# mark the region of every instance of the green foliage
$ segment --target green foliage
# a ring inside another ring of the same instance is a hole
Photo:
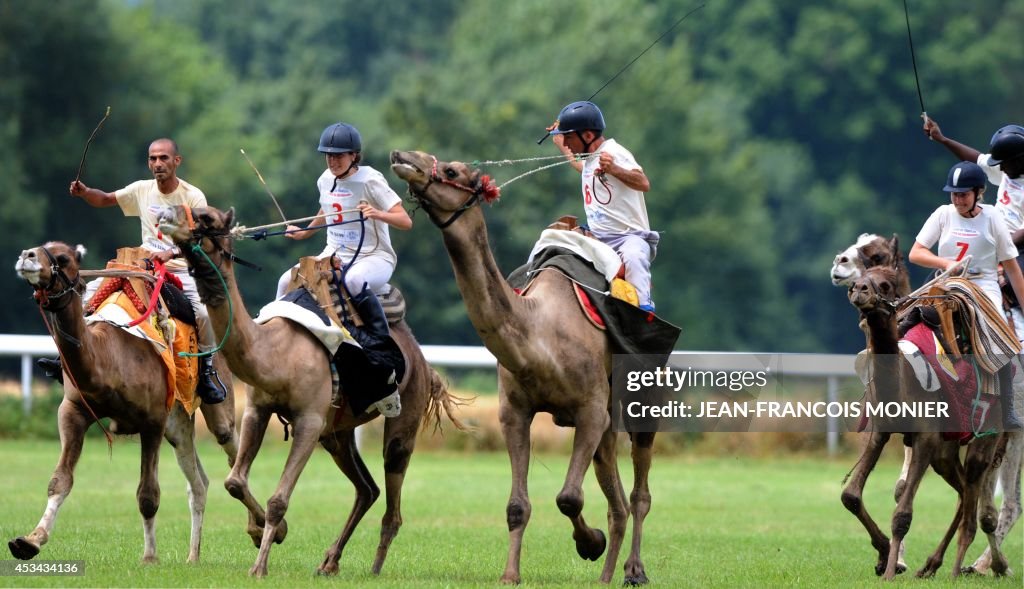
[[[364,162],[384,172],[400,194],[405,187],[385,169],[392,148],[428,150],[445,159],[477,161],[557,155],[551,144],[534,144],[563,104],[590,96],[695,4],[685,1],[593,0],[585,5],[528,0],[511,3],[459,0],[371,3],[343,0],[241,2],[230,7],[214,0],[163,3],[75,0],[56,4],[0,2],[0,40],[0,61],[6,74],[0,93],[0,182],[6,205],[0,213],[0,249],[10,255],[49,238],[83,243],[92,249],[89,265],[100,266],[118,246],[138,243],[138,225],[115,210],[95,210],[65,195],[85,140],[108,104],[114,113],[92,146],[84,180],[109,191],[148,175],[144,162],[145,145],[156,136],[172,135],[184,150],[182,176],[202,188],[213,206],[236,207],[240,224],[252,226],[280,221],[278,212],[238,150],[249,153],[290,219],[312,215],[317,209],[314,181],[325,165],[314,147],[322,127],[339,120],[355,123],[365,138]],[[900,235],[905,252],[927,215],[944,200],[937,188],[952,157],[923,138],[901,3],[882,0],[812,3],[793,0],[743,0],[705,4],[595,97],[608,119],[608,134],[631,149],[652,180],[647,209],[663,240],[652,269],[658,313],[683,327],[682,349],[852,352],[863,344],[852,309],[826,276],[832,257],[863,232]],[[983,149],[993,129],[1020,116],[1019,98],[1024,92],[1024,55],[1014,50],[1024,5],[1006,0],[959,3],[946,0],[909,5],[925,107],[951,137]],[[400,260],[395,279],[410,301],[409,318],[422,342],[463,344],[480,342],[468,320],[437,230],[420,214],[411,232],[391,232]],[[564,165],[509,183],[499,204],[487,210],[490,245],[505,274],[523,262],[542,226],[563,213],[582,215],[577,174]],[[278,275],[298,258],[320,251],[320,237],[302,243],[279,239],[239,243],[239,254],[266,267],[262,274],[241,270],[240,285],[252,313],[271,298]],[[28,294],[24,285],[3,281],[0,296],[16,303],[0,310],[1,331],[42,332],[37,319],[25,312]],[[500,184],[546,161],[485,168]]]

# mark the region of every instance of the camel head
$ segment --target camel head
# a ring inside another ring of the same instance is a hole
[[[849,287],[848,296],[849,302],[864,314],[880,311],[890,312],[894,311],[899,298],[898,289],[900,278],[899,271],[891,265],[885,266],[874,266],[866,269],[860,277]]]
[[[45,308],[64,307],[70,300],[70,294],[75,291],[81,292],[84,288],[79,275],[80,262],[86,251],[84,247],[79,245],[73,247],[61,242],[49,242],[41,246],[23,251],[16,262],[15,269],[18,275],[32,285],[36,292],[35,296]]]
[[[201,300],[208,305],[219,305],[226,299],[226,293],[221,282],[223,264],[235,261],[231,231],[234,221],[234,208],[225,212],[212,207],[187,208],[181,205],[158,207],[153,211],[157,217],[160,231],[167,235],[181,250],[182,254],[192,269]],[[197,244],[202,251],[202,255],[194,249]]]
[[[391,168],[396,175],[408,184],[409,195],[426,210],[432,221],[441,228],[447,227],[466,210],[482,201],[492,203],[500,197],[500,191],[489,177],[461,162],[444,162],[425,152],[396,150],[391,153]]]
[[[898,237],[895,233],[892,238],[888,240],[878,235],[865,233],[860,235],[856,242],[841,252],[835,257],[831,272],[832,284],[839,286],[850,286],[861,277],[866,269],[875,266],[893,266],[899,268],[902,263],[902,256],[899,250]]]

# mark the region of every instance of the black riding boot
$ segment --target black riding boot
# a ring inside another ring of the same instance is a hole
[[[1014,393],[1012,385],[1012,379],[1011,366],[1008,364],[998,372],[999,380],[999,392],[1003,426],[1004,431],[1020,431],[1024,428],[1024,424],[1017,415],[1014,408]]]
[[[217,404],[223,401],[226,397],[226,389],[213,366],[213,355],[210,355],[201,357],[200,362],[197,387],[196,392],[203,402],[209,404]]]
[[[63,385],[63,373],[61,359],[59,358],[39,358],[36,362],[37,366],[43,369],[46,376],[52,378]]]

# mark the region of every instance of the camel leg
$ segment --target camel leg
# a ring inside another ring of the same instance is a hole
[[[336,431],[321,439],[320,444],[328,451],[339,468],[352,483],[355,490],[355,498],[354,503],[340,535],[325,554],[324,559],[316,571],[320,575],[336,575],[338,571],[338,563],[344,548],[361,519],[379,496],[380,490],[358,452],[354,430]]]
[[[913,515],[913,500],[923,477],[931,461],[931,457],[938,443],[938,434],[916,434],[914,450],[907,478],[907,484],[893,514],[891,531],[892,535],[886,567],[883,575],[886,580],[892,580],[896,574],[896,566],[899,555],[899,545],[904,539],[910,528]]]
[[[498,413],[509,456],[512,474],[512,486],[509,500],[506,507],[506,519],[509,531],[509,547],[506,566],[500,581],[505,584],[519,584],[521,580],[520,573],[520,561],[523,536],[531,515],[532,507],[529,500],[527,479],[528,475],[530,450],[530,428],[534,414],[507,406],[503,394],[502,404]]]
[[[175,402],[168,420],[164,436],[174,449],[178,465],[187,480],[187,492],[191,521],[191,529],[188,562],[199,562],[204,513],[207,499],[208,482],[195,449],[195,425],[194,418],[188,415],[180,403]]]
[[[293,432],[293,439],[291,448],[277,488],[268,501],[263,535],[257,559],[249,572],[250,576],[266,577],[271,545],[276,541],[277,530],[284,520],[290,497],[300,475],[315,447],[324,423],[323,413],[308,412],[297,416],[292,420]]]
[[[227,385],[228,393],[223,402],[212,405],[204,403],[200,405],[200,409],[209,430],[223,450],[227,457],[229,467],[233,467],[238,451],[239,439],[235,429],[235,409],[233,387]],[[218,365],[217,369],[221,375],[228,374],[226,367]],[[216,355],[215,363],[222,363],[222,355]]]
[[[875,567],[876,575],[883,575],[888,558],[890,547],[890,540],[882,531],[867,511],[863,501],[863,491],[869,476],[874,469],[891,434],[887,432],[870,432],[867,436],[866,443],[852,474],[849,482],[842,492],[841,499],[844,506],[849,511],[859,520],[869,534],[872,546],[877,552],[878,557]],[[901,570],[897,564],[897,573],[904,572],[905,566]],[[900,479],[905,482],[905,478]]]
[[[609,542],[608,549],[600,579],[601,583],[609,583],[613,575],[629,518],[629,511],[617,463],[617,434],[609,427],[603,434],[593,459],[595,474],[600,488],[608,504],[607,514]]]
[[[989,437],[974,440],[968,447],[964,463],[965,477],[963,511],[964,515],[962,519],[958,538],[956,558],[951,575],[954,579],[963,572],[961,569],[966,552],[976,535],[979,517],[978,507],[983,485],[983,480],[990,469],[995,452],[997,440]],[[998,545],[992,540],[989,547],[993,547],[993,566],[1005,569],[1006,561],[998,549]],[[987,515],[991,524],[990,531],[994,531],[995,523],[995,509],[989,500],[990,511]]]
[[[588,560],[597,560],[605,550],[606,540],[603,531],[588,526],[582,514],[584,503],[582,484],[585,474],[591,463],[603,436],[610,426],[610,417],[606,406],[600,406],[581,408],[577,413],[577,424],[569,467],[563,487],[556,498],[556,503],[560,511],[571,520],[573,528],[573,537],[579,557]]]
[[[647,584],[648,580],[640,555],[643,525],[645,519],[650,510],[651,504],[651,495],[649,489],[649,474],[652,461],[655,432],[630,433],[631,441],[631,451],[634,475],[634,486],[629,498],[629,508],[633,518],[633,529],[631,550],[628,558],[624,566],[624,584],[631,585]]]
[[[999,515],[998,523],[994,533],[997,540],[1000,545],[1021,515],[1021,472],[1024,465],[1024,433],[1018,432],[1006,432],[1007,440],[1006,454],[999,470],[999,478],[1002,484],[1003,492],[1003,500]],[[991,548],[987,546],[985,550],[965,572],[985,574],[991,569]],[[989,478],[987,486],[983,488],[983,497],[994,495],[995,478]],[[1008,568],[1007,574],[1011,574]]]
[[[159,563],[156,546],[156,514],[159,508],[160,492],[158,477],[159,449],[160,443],[163,436],[164,423],[158,423],[142,428],[140,433],[141,451],[141,471],[140,480],[137,491],[137,500],[140,513],[143,519],[144,543],[143,563]]]
[[[8,542],[10,553],[16,558],[26,560],[32,559],[39,553],[42,546],[47,543],[55,524],[59,509],[71,491],[74,481],[74,469],[81,455],[85,433],[91,423],[74,405],[65,399],[59,406],[58,415],[58,426],[61,444],[61,454],[48,486],[48,499],[44,513],[36,528],[26,536],[20,536]]]
[[[247,532],[257,549],[261,545],[266,517],[263,507],[252,494],[248,482],[250,469],[263,441],[271,414],[269,409],[255,405],[252,401],[253,394],[249,394],[243,414],[237,456],[224,485],[229,494],[243,503],[248,511]],[[284,540],[287,530],[286,524],[282,523],[282,528],[276,541],[280,543]]]
[[[922,568],[917,571],[916,578],[930,578],[938,571],[942,564],[948,546],[960,525],[963,515],[963,492],[964,470],[959,458],[958,444],[953,442],[943,442],[937,451],[932,461],[932,467],[950,486],[957,494],[957,503],[953,519],[950,524],[936,549],[928,558]]]
[[[992,452],[994,447],[988,439],[977,439],[968,446],[964,462],[964,479],[963,510],[964,516],[960,524],[956,558],[951,575],[955,578],[961,574],[961,567],[966,550],[973,541],[976,534],[978,517],[977,511],[978,499],[985,472],[990,464]]]
[[[408,414],[404,413],[395,419],[388,419],[385,424],[384,445],[385,497],[386,502],[384,515],[381,522],[380,540],[372,567],[372,571],[375,575],[380,573],[392,542],[397,535],[403,522],[401,514],[401,499],[404,480],[414,449],[422,415],[426,407],[426,396],[430,390],[430,383],[420,388],[425,394],[423,399],[418,399],[407,405]],[[417,410],[417,400],[422,407]]]
[[[989,543],[986,551],[990,556],[990,567],[995,576],[1003,576],[1007,574],[1009,568],[1008,561],[1000,549],[1002,539],[997,533],[999,519],[994,500],[994,493],[995,481],[999,474],[999,469],[993,466],[987,469],[979,486],[980,488],[978,515],[980,525]],[[974,572],[970,568],[962,572]]]

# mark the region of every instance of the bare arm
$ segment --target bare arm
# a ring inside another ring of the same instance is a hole
[[[1024,275],[1015,260],[1011,259],[1003,262],[1002,264],[1004,275],[1008,280],[1018,301],[1024,300],[1021,298],[1024,293]]]
[[[941,257],[935,254],[919,242],[915,242],[908,256],[910,262],[923,267],[944,270],[955,264],[955,262]]]
[[[926,117],[924,125],[924,133],[931,139],[941,144],[945,147],[959,159],[965,161],[976,162],[980,154],[978,150],[960,143],[943,135],[937,123],[933,120]]]
[[[315,233],[314,229],[325,225],[326,221],[323,210],[319,209],[317,213],[317,218],[311,221],[305,230],[295,225],[288,225],[285,230],[291,233],[285,233],[285,236],[290,239],[297,240],[303,240],[313,236]]]
[[[386,212],[376,209],[364,201],[359,204],[359,208],[367,219],[378,220],[398,229],[403,230],[411,229],[412,225],[412,220],[401,203],[397,203]]]
[[[89,187],[79,180],[70,183],[69,192],[72,196],[79,197],[93,207],[101,208],[114,206],[118,203],[115,194]]]
[[[554,135],[552,140],[569,162],[569,165],[578,172],[582,173],[583,165],[583,161],[578,159],[564,143],[564,136],[561,134]]]
[[[627,169],[615,164],[611,155],[603,152],[600,156],[600,167],[604,172],[613,176],[622,182],[631,189],[647,193],[650,189],[650,185],[649,180],[641,169]]]

